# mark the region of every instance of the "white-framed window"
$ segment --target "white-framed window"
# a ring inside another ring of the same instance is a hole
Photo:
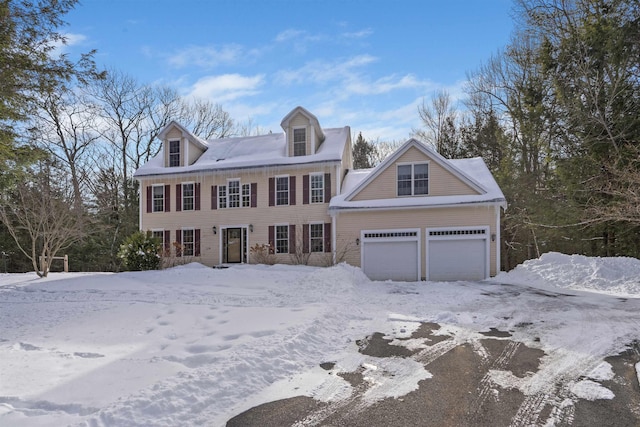
[[[293,128],[293,150],[294,156],[306,156],[306,128]]]
[[[188,211],[195,209],[195,183],[182,183],[182,211]]]
[[[180,140],[169,140],[169,167],[176,167],[180,166]]]
[[[310,252],[324,252],[324,223],[311,223],[309,227],[309,236],[310,240],[309,244]]]
[[[222,209],[227,208],[227,186],[223,185],[219,186],[218,187],[218,207]]]
[[[227,184],[227,188],[228,198],[227,206],[230,208],[236,208],[240,206],[240,180],[229,180]]]
[[[161,244],[160,254],[163,254],[165,250],[167,242],[165,242],[165,233],[163,229],[155,229],[151,231],[152,235],[152,237],[158,239]]]
[[[242,184],[242,207],[250,207],[251,197],[251,184]]]
[[[410,164],[401,164],[397,166],[397,195],[401,196],[428,195],[428,163],[412,163]]]
[[[310,176],[309,183],[310,187],[311,203],[324,203],[324,184],[325,180],[324,178],[324,174],[311,174]]]
[[[159,185],[152,185],[152,212],[164,212],[164,200],[165,194],[164,196],[165,186],[161,184]]]
[[[182,230],[182,237],[181,241],[182,249],[182,256],[194,256],[195,233],[193,228],[186,228]]]
[[[218,186],[218,207],[222,209],[226,208],[251,207],[251,184],[242,184],[238,178],[233,180],[228,180],[226,185]]]
[[[289,225],[275,225],[275,249],[276,253],[289,253]]]
[[[284,205],[289,205],[289,176],[281,176],[275,178],[275,186],[276,184],[275,192],[276,204],[277,206]]]
[[[159,239],[160,243],[161,241],[162,248],[164,248],[164,230],[160,229],[155,229],[151,231],[153,239],[154,238]]]

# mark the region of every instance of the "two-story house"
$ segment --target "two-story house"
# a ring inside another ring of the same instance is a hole
[[[151,231],[164,241],[165,252],[177,257],[188,257],[209,266],[253,262],[250,248],[254,245],[269,245],[276,263],[304,262],[314,265],[325,265],[342,261],[361,267],[373,279],[432,280],[482,279],[499,271],[499,238],[500,208],[506,208],[505,198],[481,158],[448,161],[417,140],[410,140],[373,170],[352,170],[350,127],[323,129],[314,115],[302,107],[296,107],[281,122],[283,133],[205,141],[192,134],[178,123],[172,122],[159,135],[163,145],[160,153],[134,173],[140,184],[140,229]]]

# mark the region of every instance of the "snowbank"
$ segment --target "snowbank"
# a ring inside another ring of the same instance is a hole
[[[588,257],[580,255],[568,255],[555,252],[549,252],[536,259],[528,260],[511,271],[501,273],[492,280],[500,282],[546,288],[551,286],[568,289],[595,292],[628,297],[640,297],[640,260],[628,257]]]

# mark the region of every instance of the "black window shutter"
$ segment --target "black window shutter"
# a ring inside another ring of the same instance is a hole
[[[195,210],[201,210],[200,193],[201,188],[200,183],[195,183],[194,188],[195,195],[194,196]]]
[[[275,204],[275,178],[270,176],[269,181],[269,206],[274,206]]]
[[[327,252],[331,252],[331,223],[325,223],[324,226],[324,251]]]
[[[324,201],[325,203],[329,203],[331,198],[331,174],[329,173],[325,173],[324,192]]]
[[[176,210],[177,212],[181,211],[182,205],[182,199],[181,201],[182,193],[182,184],[176,184]]]
[[[251,183],[251,197],[250,206],[253,208],[257,207],[257,183]]]
[[[309,204],[309,194],[310,190],[309,185],[309,175],[303,175],[303,204]]]
[[[310,228],[309,224],[303,224],[303,237],[302,235],[303,243],[303,253],[309,253],[310,249],[309,247],[310,235]]]
[[[148,213],[152,212],[152,186],[147,186],[146,193],[146,212]]]
[[[290,199],[290,205],[295,205],[296,203],[296,177],[294,176],[290,176],[289,181],[289,189],[290,195],[289,193]]]
[[[295,224],[293,225],[289,225],[289,253],[292,254],[296,253],[296,228]]]
[[[215,185],[214,184],[211,188],[211,208],[212,210],[216,210],[217,208],[217,201],[218,203],[217,196],[217,186]]]
[[[164,210],[166,212],[170,212],[170,185],[166,183],[165,188],[164,201],[165,205]]]
[[[194,234],[194,256],[200,256],[200,246],[201,248],[200,241],[200,236],[201,234],[200,229],[195,229]]]

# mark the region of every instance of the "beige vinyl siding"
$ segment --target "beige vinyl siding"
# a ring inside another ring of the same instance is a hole
[[[412,146],[407,152],[402,155],[395,163],[391,164],[353,198],[354,201],[379,199],[397,198],[397,165],[404,163],[429,162],[429,195],[423,197],[449,195],[463,195],[478,194],[478,192],[470,187],[450,172],[439,165],[421,151]]]
[[[426,271],[425,256],[426,252],[425,241],[425,228],[445,227],[488,226],[490,230],[489,234],[490,258],[490,275],[494,276],[496,272],[496,241],[491,241],[490,236],[496,233],[496,209],[492,206],[483,206],[481,207],[465,207],[374,211],[364,211],[340,212],[337,217],[337,239],[336,246],[338,253],[344,252],[344,259],[338,259],[355,266],[360,266],[361,258],[360,251],[362,247],[355,244],[362,230],[380,230],[416,228],[420,228],[421,270],[423,277]]]
[[[178,177],[158,177],[141,179],[142,230],[162,229],[171,231],[171,242],[175,242],[175,231],[183,227],[201,228],[201,256],[194,260],[210,266],[221,264],[222,227],[245,227],[252,223],[255,232],[248,232],[248,248],[256,244],[268,244],[268,226],[276,224],[291,224],[298,225],[296,235],[302,236],[302,224],[312,222],[330,223],[331,219],[328,213],[328,203],[303,204],[303,176],[314,172],[331,173],[332,180],[331,191],[333,197],[336,193],[335,182],[336,163],[317,165],[316,167],[287,169],[283,168],[262,168],[258,170],[227,171],[215,173],[188,174]],[[211,210],[211,185],[227,185],[227,179],[240,179],[241,184],[257,183],[257,208],[246,207]],[[269,178],[278,175],[296,176],[296,206],[269,206]],[[185,182],[201,183],[199,211],[176,211],[176,184]],[[170,185],[170,212],[146,213],[146,186],[160,184]],[[311,265],[327,265],[331,254],[318,254],[311,255],[310,261]],[[291,257],[287,255],[275,255],[277,263],[291,263]],[[217,234],[213,234],[213,226],[217,227]]]
[[[188,151],[188,165],[192,165],[203,153],[204,151],[197,146],[191,143],[187,140],[188,146],[189,144]]]

